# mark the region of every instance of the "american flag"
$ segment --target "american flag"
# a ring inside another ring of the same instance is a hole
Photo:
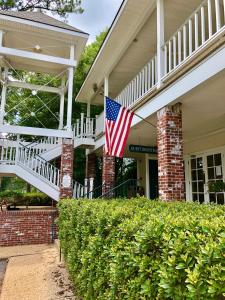
[[[124,152],[126,143],[128,137],[129,131],[134,113],[129,111],[129,110],[115,101],[107,97],[106,98],[106,105],[105,128],[106,139],[105,144],[105,154],[107,155],[119,157],[123,157]]]

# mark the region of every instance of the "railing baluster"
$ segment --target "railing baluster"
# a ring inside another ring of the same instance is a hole
[[[202,7],[201,8],[201,33],[202,37],[201,41],[202,39],[202,45],[205,41],[205,10],[204,6]]]
[[[192,45],[192,21],[190,18],[189,23],[189,55],[191,55],[193,50]]]
[[[167,48],[167,44],[165,44],[164,51],[164,75],[168,74],[167,73],[167,63],[168,65],[167,57],[167,53],[168,49]]]
[[[169,73],[172,69],[172,43],[170,39],[169,44]]]
[[[177,61],[177,57],[176,44],[176,36],[174,36],[173,39],[173,68],[175,68],[177,64],[176,59]]]
[[[199,44],[199,29],[198,25],[199,27],[198,22],[198,12],[196,12],[195,15],[195,50],[198,48]]]
[[[215,4],[216,18],[216,30],[219,31],[221,27],[221,15],[220,6],[220,2],[219,0],[215,0]]]
[[[155,62],[153,58],[152,62],[152,66],[151,67],[152,72],[151,76],[152,80],[151,89],[154,85],[155,81]]]
[[[211,0],[208,0],[208,6],[207,4],[208,8],[208,24],[209,38],[212,36],[212,7]]]
[[[178,64],[180,64],[182,59],[182,45],[181,42],[182,44],[181,37],[181,31],[179,31],[178,34]]]
[[[183,27],[183,59],[185,60],[187,56],[187,28],[185,24]]]

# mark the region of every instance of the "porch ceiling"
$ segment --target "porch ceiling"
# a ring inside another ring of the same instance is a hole
[[[45,55],[69,59],[70,45],[76,45],[75,59],[78,60],[88,39],[88,34],[80,32],[75,32],[65,29],[47,25],[40,23],[5,15],[0,14],[0,30],[4,30],[3,41],[3,46],[9,48],[27,51],[34,53],[39,53]],[[61,72],[64,67],[56,64],[37,61],[6,55],[5,58],[14,68],[40,72],[57,74]],[[1,60],[1,66],[7,65],[2,58]],[[40,46],[40,51],[35,51],[35,46]]]

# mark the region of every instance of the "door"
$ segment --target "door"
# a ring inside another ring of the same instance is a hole
[[[191,183],[191,193],[193,201],[197,201],[201,203],[208,203],[225,204],[225,192],[209,192],[209,184],[225,180],[224,179],[224,171],[223,166],[224,166],[222,153],[217,152],[219,153],[207,154],[195,157],[190,159]]]
[[[218,183],[224,179],[224,173],[222,159],[222,154],[220,153],[215,153],[217,154],[207,155],[206,159],[207,163],[207,176],[208,184],[213,183],[213,184]],[[221,204],[225,204],[225,193],[223,192],[210,192],[210,190],[208,196],[209,198],[209,202],[212,203]]]
[[[151,200],[158,198],[158,165],[158,161],[156,160],[149,160],[149,179],[150,195],[150,199],[153,199]]]

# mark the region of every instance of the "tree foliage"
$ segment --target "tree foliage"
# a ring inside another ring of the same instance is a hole
[[[0,9],[4,11],[8,10],[27,11],[31,11],[39,9],[40,10],[50,11],[64,17],[67,13],[71,13],[73,12],[78,13],[82,13],[83,11],[82,7],[81,6],[81,0],[62,0],[64,1],[58,0],[25,0],[27,1],[19,0],[0,0]]]

